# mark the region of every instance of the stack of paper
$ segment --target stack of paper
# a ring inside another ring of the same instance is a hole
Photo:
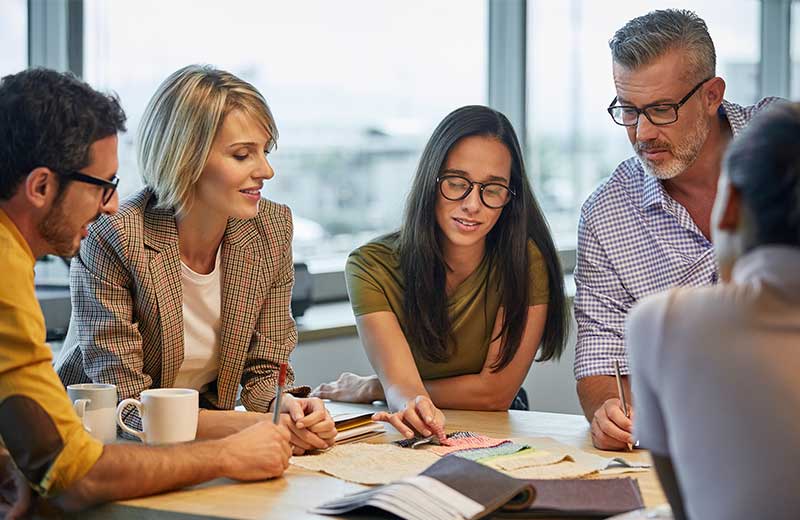
[[[374,507],[393,514],[405,520],[474,520],[488,515],[500,508],[517,509],[527,509],[534,497],[533,488],[527,483],[507,476],[487,467],[459,457],[445,457],[416,477],[410,477],[382,486],[363,491],[328,502],[312,510],[313,513],[337,515],[364,508]]]
[[[372,413],[345,413],[333,415],[333,418],[338,432],[335,439],[337,444],[358,441],[385,433],[385,429],[382,423],[376,422],[371,419]]]

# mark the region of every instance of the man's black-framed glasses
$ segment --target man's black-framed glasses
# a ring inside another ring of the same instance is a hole
[[[618,100],[616,96],[612,101],[607,110],[616,124],[623,126],[630,127],[637,126],[640,114],[644,114],[650,123],[658,126],[672,124],[678,120],[678,109],[683,106],[699,88],[713,77],[710,77],[703,80],[696,85],[678,103],[660,103],[648,105],[640,109],[634,106],[626,105],[615,105]]]
[[[437,178],[440,192],[445,199],[453,201],[461,200],[467,197],[476,185],[479,187],[479,195],[482,202],[486,207],[493,209],[498,209],[504,207],[516,193],[507,186],[503,184],[494,182],[486,183],[474,182],[460,175],[448,174]]]
[[[56,173],[71,180],[77,181],[102,187],[102,204],[104,205],[108,204],[117,188],[119,181],[118,177],[114,176],[111,181],[95,177],[76,171],[65,171]]]

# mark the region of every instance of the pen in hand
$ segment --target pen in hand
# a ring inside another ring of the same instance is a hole
[[[613,361],[615,371],[616,381],[618,392],[619,397],[621,404],[622,410],[626,417],[630,419],[630,415],[621,378],[621,377],[618,359]],[[631,443],[627,443],[628,451],[632,451],[633,447]]]
[[[273,423],[277,425],[280,421],[280,412],[282,393],[283,393],[286,380],[287,368],[287,363],[281,363],[280,365],[278,381],[274,403],[273,418]]]

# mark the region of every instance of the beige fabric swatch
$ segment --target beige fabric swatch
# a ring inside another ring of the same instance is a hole
[[[605,469],[612,460],[559,442],[549,437],[534,437],[513,439],[516,442],[529,445],[537,449],[559,455],[563,454],[569,458],[555,464],[527,466],[508,470],[500,470],[516,478],[537,479],[555,479],[578,478],[594,474],[609,475],[647,471],[647,467]]]
[[[384,484],[420,473],[441,458],[425,449],[413,449],[403,448],[390,444],[352,443],[350,444],[336,445],[324,453],[293,457],[290,462],[299,467],[322,472],[347,481],[369,485]]]
[[[486,460],[480,460],[481,463],[500,471],[512,471],[524,468],[556,464],[565,461],[573,461],[568,452],[553,452],[535,448],[531,451],[519,452],[519,454],[504,455]]]
[[[541,466],[535,466],[523,468],[511,471],[503,471],[507,474],[516,478],[525,479],[560,479],[581,478],[592,474],[597,473],[597,469],[590,466],[572,461],[564,461],[559,463]]]
[[[412,449],[399,447],[392,444],[357,443],[338,445],[322,453],[293,457],[290,463],[305,469],[322,472],[347,481],[369,485],[384,484],[420,473],[441,458],[426,447]],[[535,479],[557,479],[578,478],[594,474],[615,474],[648,470],[645,468],[616,468],[605,470],[611,460],[559,442],[547,437],[513,439],[517,443],[529,445],[535,449],[532,453],[519,456],[503,456],[487,461],[487,465],[516,478]]]

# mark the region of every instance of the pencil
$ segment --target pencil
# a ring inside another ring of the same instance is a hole
[[[618,391],[619,398],[621,403],[622,410],[626,417],[630,417],[623,385],[622,383],[619,365],[619,360],[613,360],[614,367],[615,371],[616,382]],[[627,443],[628,451],[632,451],[633,447],[631,443]]]
[[[280,413],[281,399],[285,384],[287,371],[287,363],[281,363],[280,365],[278,381],[276,392],[273,414],[273,423],[277,425],[280,421]]]

